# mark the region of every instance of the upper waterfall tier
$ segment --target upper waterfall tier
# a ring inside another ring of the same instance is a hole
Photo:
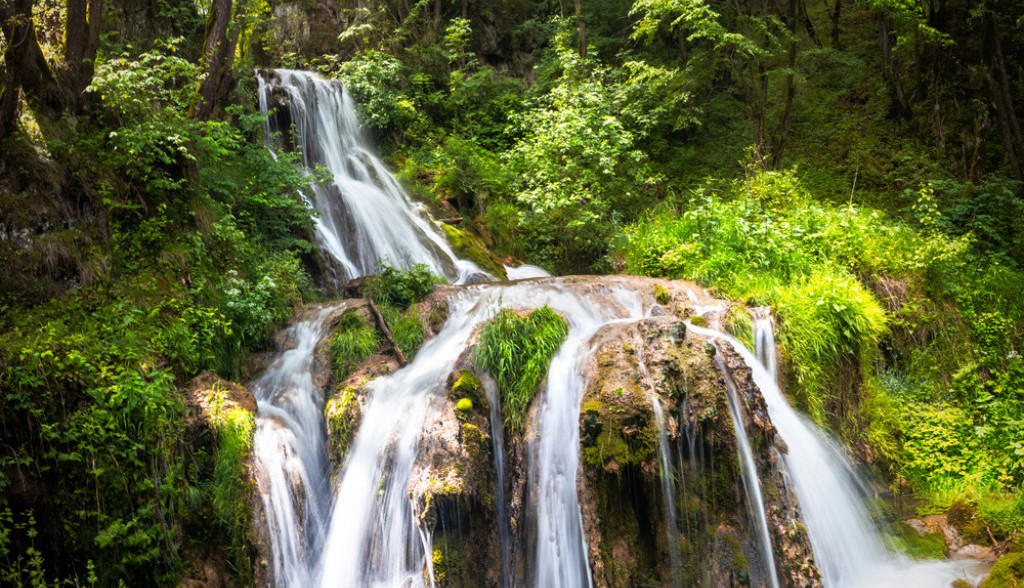
[[[317,238],[322,248],[335,260],[347,280],[375,273],[381,261],[402,269],[421,263],[456,283],[470,283],[494,279],[472,262],[458,258],[425,210],[410,199],[398,181],[368,145],[358,120],[357,105],[340,82],[320,78],[311,73],[291,70],[267,70],[258,72],[260,109],[268,118],[265,128],[268,147],[275,151],[282,148],[297,151],[308,169],[323,168],[329,173],[330,182],[312,184],[310,203],[320,215],[315,220]],[[280,132],[280,142],[274,138]]]

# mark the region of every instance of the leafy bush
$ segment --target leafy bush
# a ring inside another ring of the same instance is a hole
[[[545,377],[551,360],[568,334],[568,326],[564,319],[545,305],[523,316],[509,309],[503,309],[485,323],[480,336],[480,342],[474,353],[475,362],[494,377],[498,387],[506,426],[521,431],[525,425],[525,417],[531,401]]]
[[[417,264],[407,270],[399,270],[382,261],[376,275],[367,277],[365,287],[365,295],[380,306],[390,306],[402,310],[413,304],[422,300],[432,291],[434,286],[446,282],[443,278],[437,276],[426,264]]]

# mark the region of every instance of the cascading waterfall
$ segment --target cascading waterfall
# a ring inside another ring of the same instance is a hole
[[[541,284],[477,286],[456,292],[450,301],[450,318],[440,333],[420,350],[411,364],[396,373],[373,381],[362,421],[340,477],[319,580],[322,587],[423,586],[423,569],[429,569],[429,542],[417,522],[409,492],[410,479],[419,449],[421,428],[435,394],[443,392],[445,378],[467,344],[474,327],[502,307],[534,308],[547,304],[568,319],[571,332],[549,368],[548,386],[539,399],[542,405],[533,424],[537,439],[531,446],[530,480],[536,480],[534,496],[537,506],[538,542],[535,565],[538,586],[582,586],[591,584],[576,488],[576,474],[579,464],[579,403],[583,388],[579,372],[580,352],[599,327],[617,320],[639,318],[639,302],[618,291],[596,297],[584,297],[550,282]]]
[[[763,499],[751,448],[746,432],[736,385],[720,354],[715,352],[714,363],[722,375],[727,389],[727,400],[738,448],[742,478],[750,515],[753,520],[758,541],[758,550],[766,567],[768,578],[773,588],[779,588],[778,578]]]
[[[271,540],[274,582],[276,586],[308,587],[312,580],[310,571],[318,557],[330,507],[325,425],[322,414],[324,397],[314,385],[311,371],[315,347],[324,333],[327,319],[336,307],[321,309],[314,319],[292,324],[285,337],[294,341],[294,347],[281,353],[262,377],[251,385],[258,404],[254,440],[254,451],[258,482]]]
[[[499,547],[501,551],[501,575],[503,588],[508,588],[510,584],[511,568],[511,544],[507,505],[505,491],[505,457],[503,420],[501,416],[499,398],[496,384],[487,373],[480,378],[490,405],[490,424],[493,449],[495,476],[495,494],[499,540]]]
[[[775,374],[768,371],[753,353],[733,337],[708,329],[690,326],[691,330],[700,335],[729,342],[752,371],[753,379],[764,397],[771,421],[788,450],[783,456],[783,463],[801,507],[816,561],[826,588],[937,588],[950,585],[954,579],[965,578],[977,583],[983,574],[973,562],[946,561],[912,562],[888,553],[864,506],[863,486],[842,450],[813,424],[796,412],[788,403],[778,387]],[[760,355],[773,366],[774,348],[770,319],[763,316],[755,323],[755,341],[761,341]]]
[[[307,170],[323,166],[331,176],[331,182],[312,184],[312,204],[319,214],[315,222],[316,236],[321,245],[341,267],[347,280],[375,273],[381,260],[401,269],[425,263],[436,273],[460,284],[493,279],[471,262],[457,257],[439,231],[420,206],[413,203],[398,181],[368,146],[359,124],[356,104],[340,82],[322,79],[308,72],[281,69],[262,72],[258,75],[260,108],[268,116],[267,127],[268,147],[274,148],[270,132],[279,132],[286,137],[294,124],[294,138]],[[275,92],[286,96],[286,108],[273,111]]]
[[[535,433],[530,444],[531,456],[529,474],[533,502],[536,506],[537,541],[534,564],[534,585],[573,588],[592,586],[577,490],[577,472],[580,460],[579,418],[580,402],[587,382],[581,371],[581,361],[587,354],[587,344],[602,326],[620,321],[643,318],[642,305],[634,292],[621,289],[610,293],[609,302],[601,303],[572,296],[547,303],[568,318],[570,329],[567,339],[553,359],[549,368],[546,387],[540,396],[540,402],[533,424]]]

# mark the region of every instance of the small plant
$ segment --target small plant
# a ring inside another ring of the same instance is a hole
[[[342,315],[337,331],[330,343],[330,350],[335,379],[340,382],[348,376],[358,363],[372,356],[380,348],[380,340],[375,329],[365,321],[363,317],[353,310],[349,310]]]
[[[522,431],[527,410],[532,399],[545,377],[551,360],[568,334],[568,323],[547,305],[522,316],[511,310],[504,309],[486,323],[481,334],[481,341],[475,352],[475,360],[477,364],[491,373],[497,383],[506,426]]]
[[[378,268],[378,274],[367,279],[366,290],[366,296],[381,306],[388,306],[403,310],[409,306],[424,299],[433,289],[436,284],[446,283],[444,279],[433,273],[429,266],[422,264],[417,264],[407,270],[400,270],[382,262]]]

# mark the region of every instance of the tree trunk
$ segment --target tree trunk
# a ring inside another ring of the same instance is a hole
[[[993,14],[989,12],[985,14],[983,30],[984,34],[983,56],[987,66],[986,76],[999,119],[1000,125],[1009,162],[1017,179],[1024,182],[1024,168],[1021,161],[1024,156],[1024,141],[1014,107],[1013,98],[1009,90],[1009,83],[997,25]]]
[[[236,24],[233,31],[230,26],[232,20],[232,0],[214,0],[208,19],[203,51],[203,69],[206,75],[199,88],[192,114],[194,118],[201,120],[209,120],[216,105],[226,94],[231,77],[233,57],[242,25],[241,20],[245,10],[244,2],[240,4],[235,15]]]
[[[102,0],[66,0],[67,18],[65,45],[65,51],[67,66],[64,83],[73,103],[77,103],[81,94],[90,83],[94,72],[94,63],[98,47],[99,36],[102,20]]]
[[[891,20],[887,13],[879,11],[877,16],[879,25],[879,45],[883,62],[883,74],[888,84],[894,109],[900,117],[910,120],[912,114],[912,110],[906,98],[901,79],[901,69],[898,56],[895,52],[895,36],[891,28]]]
[[[584,17],[581,0],[575,0],[575,7],[578,30],[578,51],[581,59],[586,59],[587,47]]]
[[[441,16],[442,2],[441,0],[435,0],[434,6],[433,25],[433,29],[435,38],[437,38],[439,33],[439,28]]]
[[[7,42],[4,58],[5,63],[4,84],[0,92],[0,143],[5,142],[14,127],[19,99],[19,91],[23,91],[46,114],[59,111],[62,107],[61,93],[39,45],[32,16],[34,0],[0,0],[0,27]]]
[[[796,31],[797,9],[797,0],[789,0],[787,19],[788,28],[791,34],[791,39],[788,51],[788,66],[790,70],[786,77],[785,88],[784,109],[780,129],[772,149],[771,158],[771,165],[773,169],[778,167],[789,133],[792,109],[795,94],[794,71],[797,53]]]
[[[840,39],[839,35],[840,31],[839,25],[840,23],[842,0],[835,0],[835,6],[831,16],[832,25],[831,36],[832,47],[836,50],[841,50]]]

